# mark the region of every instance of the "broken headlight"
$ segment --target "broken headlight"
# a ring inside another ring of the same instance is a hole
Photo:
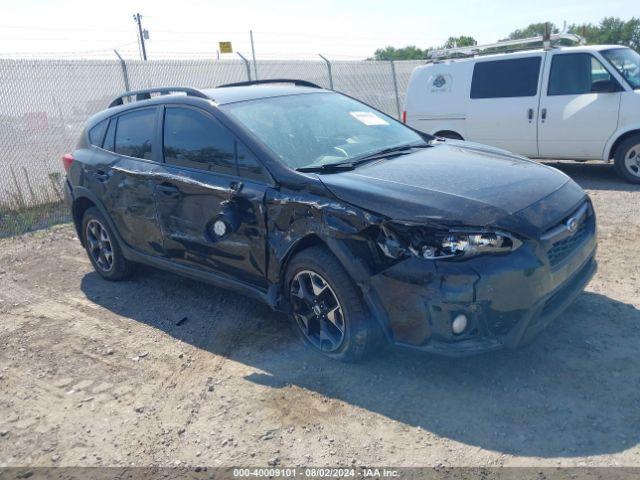
[[[385,255],[391,258],[398,258],[403,255],[409,253],[415,256],[426,259],[442,259],[468,257],[480,254],[491,254],[506,253],[517,249],[522,242],[508,233],[499,231],[456,229],[432,229],[424,227],[407,227],[398,232],[384,227],[378,242],[379,247]]]

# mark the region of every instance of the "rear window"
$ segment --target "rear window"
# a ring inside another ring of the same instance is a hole
[[[118,117],[115,138],[115,152],[119,154],[142,159],[152,160],[152,146],[155,133],[156,113],[156,109],[145,109],[123,114]]]
[[[104,136],[107,126],[108,120],[103,120],[97,124],[89,130],[89,140],[91,145],[102,146]]]
[[[541,57],[532,57],[504,60],[480,62],[476,63],[474,68],[470,95],[472,99],[497,98],[536,96],[541,62]]]
[[[103,144],[103,148],[110,151],[114,151],[115,133],[117,122],[117,117],[115,117],[110,120],[108,129]]]

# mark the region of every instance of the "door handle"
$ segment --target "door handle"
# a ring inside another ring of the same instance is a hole
[[[547,116],[547,109],[545,108],[543,108],[541,112],[541,119],[543,123],[546,120]]]
[[[108,173],[102,170],[97,170],[94,175],[94,178],[98,181],[102,183],[108,181],[109,177]]]
[[[168,183],[165,182],[160,184],[156,187],[159,192],[168,197],[177,197],[180,195],[180,191],[175,185]]]
[[[533,120],[534,112],[533,108],[529,108],[528,111],[527,116],[530,123]]]

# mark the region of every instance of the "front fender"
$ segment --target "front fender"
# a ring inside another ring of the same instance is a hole
[[[358,272],[350,272],[350,262],[345,261],[348,254],[341,245],[346,242],[361,242],[366,239],[360,234],[369,227],[379,222],[379,218],[361,209],[327,197],[306,192],[278,191],[267,192],[266,204],[268,231],[268,248],[270,255],[268,278],[271,283],[278,283],[283,273],[283,268],[292,254],[299,250],[299,246],[320,242],[329,248],[341,261],[349,273],[354,275],[356,281],[363,278],[365,271]]]
[[[613,147],[621,137],[632,132],[636,133],[640,133],[640,122],[638,122],[633,124],[627,125],[615,131],[613,135],[608,140],[604,147],[602,160],[608,164],[613,155]]]
[[[282,284],[289,260],[296,252],[313,245],[323,245],[331,251],[361,291],[364,300],[373,316],[378,320],[386,335],[391,335],[386,314],[380,304],[375,293],[370,287],[370,279],[375,273],[375,251],[369,229],[382,222],[380,217],[353,206],[326,197],[305,192],[295,192],[283,190],[270,192],[267,196],[268,242],[269,257],[268,280],[270,284],[277,287],[280,308],[286,307],[282,293],[284,285]]]

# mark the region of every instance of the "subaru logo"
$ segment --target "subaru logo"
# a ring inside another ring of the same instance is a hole
[[[577,231],[578,227],[578,219],[574,217],[571,218],[566,221],[566,228],[570,231],[568,232],[574,233]]]

